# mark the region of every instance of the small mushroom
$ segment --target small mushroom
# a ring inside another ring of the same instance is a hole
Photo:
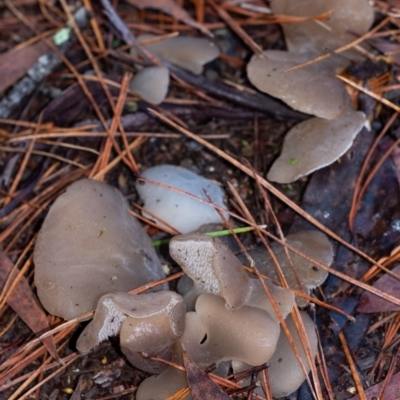
[[[245,306],[233,311],[226,309],[224,299],[211,294],[201,294],[196,303],[196,312],[189,312],[186,319],[187,327],[181,339],[183,349],[187,351],[188,357],[202,368],[206,367],[213,363],[219,363],[223,361],[238,360],[254,366],[263,364],[269,360],[275,350],[280,330],[280,324],[272,318],[270,314],[264,310],[258,308]]]
[[[269,360],[270,367],[268,369],[268,375],[272,396],[278,398],[286,396],[298,389],[304,381],[306,377],[283,330],[282,329],[276,349],[273,355]],[[318,339],[315,330],[314,323],[307,313],[301,312],[301,316],[308,340],[312,356],[315,357],[318,347]],[[294,323],[292,317],[288,316],[286,323],[306,370],[310,372],[310,366],[301,341]],[[262,380],[262,374],[258,377]]]
[[[197,75],[201,74],[203,70],[203,65],[215,59],[219,56],[219,49],[213,42],[208,39],[202,38],[197,38],[186,36],[180,36],[166,39],[143,45],[149,50],[153,52],[158,56],[165,60]],[[155,35],[147,34],[143,34],[138,37],[139,42],[156,37]]]
[[[133,78],[130,84],[130,90],[141,97],[141,98],[149,103],[157,105],[161,103],[165,98],[167,94],[169,86],[169,72],[166,67],[152,66],[151,67],[147,67],[138,72]]]
[[[167,359],[171,358],[172,347],[176,340],[183,334],[185,321],[185,307],[182,297],[171,291],[133,295],[126,293],[113,293],[105,295],[100,299],[93,319],[81,334],[77,342],[77,349],[82,353],[87,353],[95,346],[109,337],[120,334],[120,343],[122,351],[130,362],[136,367],[150,373],[159,373],[167,367],[163,364],[145,358],[140,354],[143,352]]]
[[[289,254],[293,264],[293,268],[289,261],[283,246],[277,243],[272,243],[271,248],[281,268],[289,287],[299,290],[304,290],[308,294],[310,290],[322,284],[328,276],[328,272],[318,267],[300,255],[289,250]],[[309,257],[314,259],[325,265],[329,266],[333,260],[333,249],[326,235],[318,231],[301,231],[287,236],[286,241],[289,245],[297,249]],[[279,282],[278,276],[275,266],[266,249],[262,246],[249,251],[250,256],[252,257],[261,273],[267,276],[274,281]],[[307,305],[307,301],[296,295],[296,302],[299,306],[303,306]],[[301,285],[298,285],[298,279]]]
[[[282,25],[288,50],[294,53],[313,53],[317,55],[328,51],[332,51],[352,41],[357,37],[367,33],[374,20],[374,11],[368,0],[321,0],[317,1],[313,0],[303,0],[300,2],[296,0],[275,0],[271,2],[271,7],[275,14],[281,14],[293,16],[305,16],[307,17],[319,15],[327,12],[332,11],[328,18],[322,21],[310,20],[292,23],[283,23]],[[360,54],[353,50],[342,53],[344,57],[335,57],[336,60],[340,60],[344,67],[348,62],[346,59],[360,60]]]
[[[318,118],[312,118],[296,125],[287,133],[285,137],[281,154],[272,166],[268,173],[267,178],[272,181],[280,183],[290,183],[319,169],[331,164],[341,157],[351,146],[356,136],[367,122],[364,113],[356,111],[333,120],[329,120]]]
[[[149,238],[139,223],[128,211],[129,205],[120,192],[107,184],[87,179],[83,179],[70,185],[65,193],[58,197],[51,207],[39,233],[34,249],[35,279],[39,299],[48,312],[68,320],[95,309],[100,297],[110,292],[129,291],[148,283],[165,277],[162,267]]]
[[[247,72],[250,82],[258,89],[270,95],[278,98],[296,110],[327,119],[333,119],[353,111],[354,107],[343,83],[335,77],[333,68],[326,62],[315,64],[299,69],[285,72],[290,68],[309,60],[311,56],[302,54],[295,54],[284,51],[269,50],[265,51],[266,57],[254,55],[247,66]]]
[[[190,196],[190,194],[203,199],[208,202],[204,189],[210,195],[213,201],[217,206],[225,208],[224,201],[224,191],[215,183],[198,175],[193,172],[183,168],[171,165],[160,165],[148,169],[143,172],[142,177],[151,181],[166,185],[172,188],[166,188],[150,182],[137,182],[136,188],[141,198],[144,202],[144,208],[154,215],[167,223],[181,233],[187,233],[192,232],[198,229],[203,225],[213,223],[222,223],[221,218],[212,205],[204,203]],[[148,218],[154,220],[154,217],[146,213],[142,214]],[[159,226],[164,226],[162,222],[156,219],[155,221]],[[223,212],[225,218],[229,219],[229,215],[227,211]],[[183,191],[188,194],[179,193],[173,188]]]
[[[239,309],[244,305],[260,308],[270,313],[273,318],[277,319],[274,309],[266,294],[261,281],[249,278],[241,263],[228,247],[218,239],[199,234],[175,236],[170,242],[170,255],[181,267],[193,281],[193,287],[187,291],[184,297],[188,309],[191,310],[199,295],[203,293],[210,293],[220,296],[225,300],[227,308],[231,310]],[[294,302],[294,294],[289,290],[278,287],[267,282],[268,287],[284,318],[292,309]]]

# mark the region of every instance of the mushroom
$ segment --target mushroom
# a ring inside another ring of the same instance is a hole
[[[188,386],[186,378],[185,372],[172,366],[170,366],[159,375],[149,377],[140,383],[135,395],[135,400],[164,400]],[[176,342],[173,348],[171,361],[181,366],[183,365],[182,356],[182,352],[180,343]],[[183,400],[187,400],[192,398],[190,394],[188,396],[179,398]]]
[[[352,41],[357,37],[367,33],[374,20],[374,12],[373,8],[367,0],[321,0],[317,1],[313,0],[303,0],[300,2],[296,0],[275,0],[271,2],[271,8],[275,14],[283,14],[293,16],[304,16],[308,17],[317,15],[332,11],[328,18],[322,21],[310,20],[292,23],[283,23],[282,25],[288,50],[294,53],[311,53],[318,55],[327,51],[332,51]],[[347,59],[360,60],[360,55],[356,51],[350,50],[342,54],[346,57],[335,57],[336,61],[340,60],[343,67],[348,63]],[[355,35],[350,33],[354,31]]]
[[[201,74],[203,70],[203,65],[215,59],[219,56],[219,49],[213,42],[208,39],[185,36],[179,36],[145,44],[143,44],[145,48],[153,52],[158,56],[165,60],[197,75]],[[155,35],[149,34],[143,34],[138,37],[138,40],[142,42],[156,37]],[[133,48],[133,52],[137,51]]]
[[[273,355],[269,360],[268,377],[272,395],[273,397],[280,398],[288,395],[299,388],[306,378],[284,331],[282,329],[276,349]],[[318,340],[315,330],[314,323],[308,314],[304,312],[300,312],[301,316],[308,340],[311,353],[314,359],[318,349]],[[294,323],[292,317],[288,316],[285,322],[292,337],[307,372],[310,372],[310,365],[306,355],[301,341]],[[263,380],[261,373],[258,377]]]
[[[95,309],[100,297],[110,292],[129,291],[148,283],[165,277],[162,267],[149,238],[139,223],[128,211],[128,204],[120,192],[107,184],[87,179],[83,179],[70,185],[65,193],[58,197],[50,209],[37,238],[34,251],[35,275],[35,283],[40,301],[48,312],[68,320]]]
[[[319,118],[312,118],[296,125],[289,131],[285,137],[281,154],[272,166],[268,173],[267,178],[272,181],[283,184],[293,182],[302,177],[331,164],[343,155],[351,146],[355,138],[367,121],[363,112],[356,111],[332,120],[328,120]]]
[[[250,82],[258,89],[278,98],[296,110],[327,119],[333,119],[353,111],[354,107],[343,83],[335,77],[333,68],[326,61],[299,69],[285,72],[290,68],[309,60],[310,56],[306,54],[295,54],[284,51],[270,50],[264,52],[266,56],[254,55],[247,66],[247,72]]]
[[[108,294],[100,298],[93,320],[89,323],[80,336],[77,342],[77,349],[82,353],[87,353],[95,346],[109,337],[120,334],[120,343],[122,351],[130,362],[136,367],[149,373],[159,373],[165,369],[167,365],[144,358],[140,353],[144,352],[150,355],[156,355],[162,358],[170,359],[173,345],[178,338],[183,335],[185,320],[185,307],[182,297],[171,291],[133,295],[121,292]]]
[[[152,104],[158,105],[164,100],[167,94],[169,86],[169,73],[168,68],[156,66],[151,66],[143,69],[134,76],[130,84],[130,90],[141,97],[144,100]]]
[[[203,368],[213,363],[220,363],[221,361],[238,360],[254,366],[263,364],[269,360],[275,350],[280,330],[280,325],[267,311],[254,307],[244,306],[233,311],[226,309],[224,299],[218,296],[210,294],[201,294],[198,298],[196,304],[196,312],[189,312],[186,319],[187,327],[180,341],[189,358]]]
[[[271,248],[279,264],[287,282],[290,287],[297,290],[303,290],[308,294],[313,288],[317,287],[323,283],[328,275],[328,272],[318,267],[308,260],[300,255],[289,250],[290,257],[293,267],[287,257],[284,247],[277,243],[272,243]],[[286,239],[287,244],[297,249],[309,257],[314,259],[325,265],[329,266],[333,260],[333,249],[326,235],[320,231],[303,231],[288,235]],[[259,271],[274,281],[279,282],[279,278],[274,263],[270,257],[268,251],[262,246],[249,250],[249,254],[255,262]],[[296,295],[296,303],[301,307],[305,306],[309,302],[302,298]]]
[[[168,186],[168,188],[149,182],[140,181],[136,184],[136,188],[140,196],[144,203],[144,208],[150,212],[154,217],[144,212],[143,215],[150,219],[155,220],[157,225],[164,226],[161,220],[167,223],[181,233],[188,233],[197,230],[203,225],[211,223],[222,223],[221,218],[212,205],[204,203],[189,195],[194,195],[209,202],[203,190],[207,191],[216,205],[224,208],[224,191],[215,183],[198,175],[191,171],[180,167],[169,165],[161,165],[147,169],[143,172],[142,177],[151,181],[159,183]],[[183,191],[190,194],[177,193],[173,188]],[[227,211],[223,211],[224,216],[227,220],[229,216]],[[157,216],[161,219],[157,220]]]
[[[239,309],[244,305],[261,308],[271,314],[272,318],[277,319],[274,309],[266,294],[261,281],[249,278],[241,263],[226,245],[218,239],[198,234],[175,236],[170,242],[170,255],[181,267],[193,281],[193,286],[184,297],[189,310],[193,309],[193,305],[200,293],[210,293],[220,296],[225,300],[227,308],[231,310]],[[277,287],[270,283],[266,283],[284,318],[292,309],[294,302],[294,295],[290,290]]]

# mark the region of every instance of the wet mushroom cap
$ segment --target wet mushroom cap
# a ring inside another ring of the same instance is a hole
[[[275,350],[279,335],[280,329],[280,325],[271,317],[269,313],[261,309],[252,307],[244,306],[239,309],[232,311],[226,309],[224,299],[211,294],[201,294],[196,303],[196,311],[206,329],[207,335],[198,346],[204,349],[204,359],[197,360],[192,358],[192,360],[201,366],[211,358],[216,362],[231,360],[239,360],[254,366],[263,364],[269,360]]]
[[[282,329],[275,352],[269,361],[270,365],[268,372],[269,383],[273,397],[280,398],[288,395],[298,389],[305,380],[305,376],[301,367],[283,330]],[[311,318],[304,312],[300,312],[301,316],[308,339],[312,356],[315,357],[318,347],[318,339],[315,331],[315,327]],[[295,325],[291,316],[286,319],[287,325],[302,360],[307,371],[310,371],[310,366],[301,341],[296,329]],[[259,376],[262,380],[262,375]]]
[[[296,110],[325,119],[333,119],[354,110],[351,100],[342,82],[334,76],[334,71],[328,64],[323,62],[287,72],[286,70],[311,59],[310,55],[294,54],[284,51],[268,50],[265,57],[254,55],[246,67],[249,80],[257,89],[281,100]]]
[[[204,189],[211,196],[212,200],[217,206],[225,208],[224,201],[224,192],[219,185],[193,172],[181,167],[170,165],[160,165],[147,169],[142,174],[143,178],[168,186],[170,189],[153,183],[140,181],[136,184],[136,188],[140,196],[144,203],[144,208],[155,216],[151,216],[144,211],[143,215],[150,219],[155,221],[157,225],[164,226],[161,220],[165,222],[181,233],[187,233],[192,232],[209,223],[222,223],[221,218],[213,206],[202,202],[190,196],[193,195],[208,202]],[[225,218],[229,219],[229,213],[223,212]],[[184,194],[173,190],[175,188],[185,192]],[[158,216],[160,220],[156,220]]]
[[[128,291],[148,283],[165,277],[162,267],[149,238],[139,223],[128,211],[128,204],[120,192],[107,184],[87,179],[83,179],[72,184],[52,205],[38,235],[34,250],[35,282],[40,301],[48,312],[68,320],[95,309],[100,297],[111,292]]]
[[[165,369],[165,365],[142,357],[141,352],[159,356],[166,359],[170,359],[172,346],[178,338],[183,335],[185,323],[185,305],[181,296],[174,292],[168,291],[135,295],[124,293],[112,293],[104,296],[100,299],[93,319],[84,330],[77,341],[77,349],[82,353],[86,353],[102,341],[119,333],[121,349],[131,363],[136,367],[151,373],[159,373]]]
[[[374,11],[368,0],[304,0],[300,1],[294,0],[275,0],[271,2],[271,8],[275,14],[295,16],[302,16],[309,17],[319,15],[329,11],[333,11],[326,20],[320,21],[310,20],[292,23],[283,23],[282,25],[288,50],[294,53],[313,53],[317,55],[324,53],[328,50],[332,51],[354,40],[355,38],[367,33],[374,20]],[[353,50],[342,53],[342,56],[332,57],[335,61],[340,61],[342,66],[346,66],[348,58],[355,60],[360,60],[360,54]],[[356,35],[349,33],[353,31]]]
[[[288,259],[284,247],[278,243],[272,243],[271,248],[280,266],[290,288],[298,290],[304,290],[307,294],[312,289],[319,286],[324,282],[328,275],[327,271],[315,265],[310,261],[303,257],[289,250],[289,253],[294,269]],[[314,259],[325,265],[329,266],[332,263],[334,254],[332,246],[326,235],[318,231],[299,231],[299,232],[291,234],[286,237],[286,242],[291,246],[297,249],[309,257]],[[255,262],[260,273],[265,275],[275,282],[279,283],[279,278],[274,264],[265,247],[261,246],[248,251]],[[296,295],[296,303],[302,307],[308,304],[306,300]],[[299,287],[297,278],[299,279],[302,287]]]
[[[333,120],[327,120],[319,118],[312,118],[296,125],[289,131],[285,137],[281,154],[272,166],[267,175],[268,180],[280,183],[291,183],[302,177],[331,164],[343,155],[351,146],[356,136],[361,130],[367,121],[364,113],[357,111]]]
[[[236,309],[244,305],[249,294],[249,279],[241,263],[234,255],[229,248],[218,239],[199,234],[188,234],[174,237],[170,242],[169,248],[171,257],[176,261],[193,281],[197,294],[204,293],[210,293],[218,295],[225,299],[227,307],[231,309]]]
[[[201,74],[203,70],[203,65],[215,59],[219,56],[219,49],[213,42],[208,39],[202,38],[197,38],[186,36],[180,36],[172,38],[166,39],[151,43],[144,44],[144,47],[153,52],[158,56],[165,60],[197,75]],[[142,41],[156,37],[155,35],[147,34],[143,34],[138,37],[138,41]]]
[[[141,98],[149,103],[157,105],[161,103],[165,98],[167,94],[169,86],[169,72],[166,67],[152,66],[151,67],[147,67],[138,72],[133,78],[130,84],[130,90],[141,97]]]

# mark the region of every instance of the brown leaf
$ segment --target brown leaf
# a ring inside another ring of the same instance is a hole
[[[188,384],[193,400],[230,400],[230,397],[220,389],[220,387],[203,371],[193,362],[187,357],[186,353],[183,353],[183,360],[186,371],[187,380]]]
[[[394,304],[389,301],[383,299],[369,292],[365,292],[361,297],[357,308],[357,312],[368,313],[381,312],[396,311],[400,310],[400,306]],[[374,283],[373,287],[395,297],[400,298],[400,280],[397,279],[387,274],[385,274]],[[392,270],[395,274],[400,275],[400,266],[397,266]]]
[[[396,400],[400,399],[400,372],[391,377],[390,381],[385,390],[383,396],[378,399],[380,400]],[[367,389],[365,389],[365,393],[368,399],[373,399],[377,398],[382,387],[383,383],[379,383]],[[357,395],[347,400],[359,400],[359,396]]]
[[[40,41],[28,46],[14,48],[0,55],[0,93],[11,86],[23,76],[37,60],[42,55],[49,51],[47,46],[42,42]]]
[[[35,334],[40,334],[49,329],[47,318],[45,313],[39,304],[37,299],[25,277],[22,276],[9,297],[7,301],[8,304],[28,326]],[[0,252],[0,289],[2,288],[11,272],[13,279],[17,276],[18,271],[12,271],[13,265],[9,258],[2,252]],[[56,349],[52,336],[43,339],[43,343],[54,359],[60,361]]]
[[[127,0],[128,3],[140,9],[150,8],[159,10],[174,17],[176,19],[190,26],[199,30],[205,34],[209,36],[213,36],[211,32],[205,27],[201,24],[197,23],[183,8],[176,4],[174,0]]]

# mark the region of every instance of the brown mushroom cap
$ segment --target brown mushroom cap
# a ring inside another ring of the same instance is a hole
[[[93,319],[82,333],[77,342],[77,349],[82,353],[86,353],[102,341],[113,335],[120,334],[120,343],[122,351],[134,366],[151,373],[159,373],[165,369],[165,365],[143,358],[140,353],[144,352],[152,355],[156,355],[170,360],[172,344],[183,334],[185,321],[185,307],[182,297],[171,291],[162,292],[133,295],[126,293],[112,293],[104,296],[100,299]]]
[[[249,294],[249,279],[241,263],[234,255],[227,246],[218,239],[199,234],[188,234],[174,237],[170,242],[169,248],[171,257],[176,261],[193,281],[197,294],[204,293],[210,293],[218,295],[224,298],[228,308],[233,309],[240,308],[245,302]]]
[[[272,181],[283,184],[293,182],[302,177],[331,164],[343,155],[351,146],[355,138],[367,121],[364,113],[357,111],[333,120],[329,120],[318,118],[312,118],[296,125],[286,134],[283,145],[281,154],[272,166],[268,173],[267,178]]]
[[[242,361],[254,366],[267,362],[274,352],[279,335],[280,329],[279,323],[272,318],[269,313],[262,309],[244,306],[239,309],[231,311],[226,308],[224,300],[218,296],[210,294],[201,294],[196,303],[196,313],[187,313],[187,329],[180,340],[190,359],[201,367],[205,367],[214,362],[228,361],[233,359]]]
[[[288,69],[309,60],[310,55],[294,54],[284,51],[269,50],[265,51],[266,57],[254,55],[247,66],[248,78],[255,87],[264,92],[278,98],[296,110],[322,118],[333,119],[354,110],[351,100],[342,82],[334,76],[334,70],[325,62],[312,65],[300,69],[284,72]]]
[[[171,38],[143,45],[148,49],[153,52],[158,56],[186,70],[198,75],[202,73],[203,69],[203,65],[215,59],[219,56],[219,49],[213,42],[208,39],[202,38],[197,38],[186,36],[179,36],[177,37]],[[147,34],[143,34],[138,37],[139,42],[155,37],[155,35]]]
[[[296,16],[314,16],[325,13],[329,11],[333,11],[327,19],[323,21],[317,21],[311,20],[293,23],[282,24],[287,45],[288,51],[299,53],[313,53],[316,55],[327,52],[327,50],[334,50],[354,40],[355,38],[364,34],[369,30],[374,20],[374,10],[367,0],[354,0],[350,1],[346,0],[301,0],[300,2],[296,0],[275,0],[271,2],[271,7],[275,14],[280,14]],[[356,60],[360,59],[360,54],[352,50],[342,54],[347,58],[351,58]],[[341,57],[342,65],[345,58]],[[355,32],[356,37],[349,32]]]
[[[162,267],[149,238],[135,218],[128,213],[128,204],[120,192],[107,184],[87,179],[82,179],[69,186],[64,194],[58,197],[50,209],[41,229],[35,245],[34,255],[35,271],[35,281],[40,301],[49,313],[68,320],[95,309],[99,298],[107,293],[121,291],[126,292],[150,282],[165,277]]]
[[[169,86],[169,72],[166,67],[152,66],[151,67],[147,67],[138,72],[133,78],[130,84],[130,90],[139,95],[144,100],[152,104],[158,105],[164,100],[167,94]]]
[[[312,289],[322,284],[328,275],[328,272],[316,266],[311,262],[299,255],[289,250],[289,252],[294,269],[292,267],[287,257],[285,250],[282,245],[276,243],[272,243],[271,248],[275,255],[290,288],[298,290],[304,290],[307,294]],[[333,249],[326,235],[318,231],[301,231],[287,236],[286,240],[289,245],[297,249],[303,253],[325,265],[329,266],[333,260]],[[250,256],[252,257],[261,273],[267,276],[274,281],[279,282],[278,275],[274,264],[267,251],[264,247],[257,247],[249,252]],[[296,295],[296,302],[299,306],[303,306],[307,305],[307,301]],[[299,287],[296,277],[301,281],[301,287]]]
[[[275,352],[269,361],[270,365],[268,372],[269,383],[273,397],[280,398],[288,395],[298,389],[305,380],[305,376],[301,367],[283,330],[282,329]],[[306,312],[301,312],[301,316],[306,332],[310,346],[311,354],[315,357],[318,347],[318,341],[313,321]],[[287,317],[286,322],[301,358],[307,371],[310,371],[310,366],[302,344],[291,316]],[[259,375],[260,379],[262,379],[262,374]]]

